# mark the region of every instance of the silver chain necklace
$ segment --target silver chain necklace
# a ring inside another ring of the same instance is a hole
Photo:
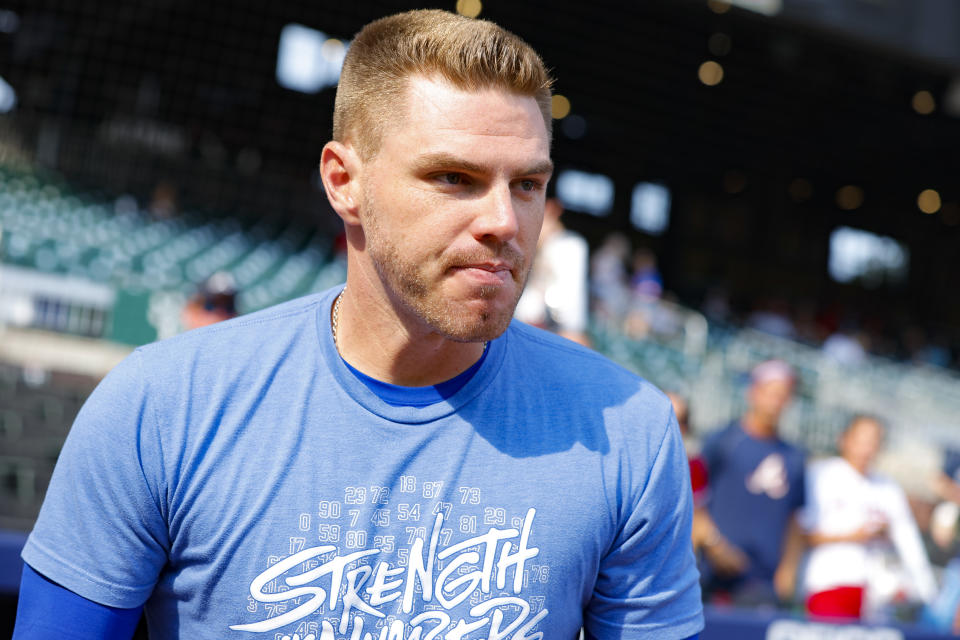
[[[343,297],[343,293],[347,290],[345,286],[339,295],[338,295],[333,308],[331,325],[333,341],[336,349],[339,353],[338,338],[338,324],[340,305]]]

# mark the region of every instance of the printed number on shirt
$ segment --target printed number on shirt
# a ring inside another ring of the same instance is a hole
[[[477,532],[477,516],[468,516],[464,515],[459,518],[459,528],[462,533],[468,533],[473,534]]]
[[[336,501],[320,501],[318,504],[318,516],[321,518],[327,518],[332,519],[339,518],[341,514],[341,504]]]
[[[346,532],[345,539],[345,546],[348,548],[356,548],[365,547],[367,543],[367,532],[362,530],[350,530]]]
[[[340,542],[341,526],[334,524],[320,524],[318,527],[318,541],[323,542]]]
[[[427,535],[426,532],[426,527],[411,527],[409,526],[405,528],[405,532],[408,534],[408,538],[407,545],[413,545],[417,539],[425,539]]]
[[[399,491],[402,493],[415,493],[417,486],[417,480],[415,476],[400,476],[400,486]]]
[[[364,504],[366,500],[366,496],[367,492],[365,487],[345,487],[344,503],[349,504]]]
[[[472,504],[476,505],[481,503],[481,493],[480,488],[474,487],[459,487],[458,490],[461,496],[461,500],[460,504]]]
[[[371,500],[372,504],[378,504],[383,505],[387,504],[389,500],[390,490],[388,487],[380,486],[370,486],[371,496]]]
[[[301,513],[299,516],[298,530],[302,532],[309,532],[311,528],[312,519],[310,514],[306,513]]]
[[[506,525],[506,509],[500,508],[486,507],[484,510],[484,525]]]
[[[381,508],[379,509],[375,509],[369,521],[374,524],[374,526],[382,528],[390,526],[390,510]]]
[[[420,521],[421,515],[421,504],[416,504],[412,505],[405,503],[401,503],[397,505],[397,520],[402,521],[407,521],[411,520],[416,521]]]
[[[388,536],[374,536],[374,546],[387,553],[392,553],[395,549],[395,536],[390,535]]]
[[[442,514],[444,518],[444,520],[448,520],[450,517],[453,505],[452,503],[444,502],[438,502],[432,511],[433,515]]]
[[[437,481],[433,482],[424,482],[423,485],[422,496],[427,499],[433,499],[440,496],[442,490],[443,482],[441,481]]]
[[[306,542],[306,538],[302,537],[290,537],[290,542],[289,550],[290,556],[303,550]]]

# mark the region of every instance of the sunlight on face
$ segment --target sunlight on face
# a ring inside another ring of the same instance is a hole
[[[365,163],[360,214],[366,243],[365,255],[395,307],[409,317],[416,318],[441,335],[456,341],[485,341],[500,335],[510,322],[531,265],[543,215],[545,188],[552,169],[546,128],[535,100],[492,89],[466,93],[441,81],[414,76],[407,93],[406,116],[390,130],[376,156]]]

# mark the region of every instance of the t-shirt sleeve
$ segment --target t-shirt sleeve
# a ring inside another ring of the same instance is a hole
[[[692,500],[688,465],[679,430],[671,412],[667,412],[664,419],[670,421],[646,471],[636,476],[621,498],[623,517],[621,527],[612,547],[602,560],[593,596],[585,612],[586,639],[606,640],[644,638],[676,640],[692,636],[703,628],[703,620],[699,579],[691,544]]]
[[[75,420],[57,462],[39,517],[22,553],[23,559],[40,574],[87,599],[107,606],[128,608],[142,605],[151,593],[166,560],[169,541],[156,485],[161,456],[155,419],[145,389],[141,366],[141,354],[138,350],[115,368],[101,383],[87,401]]]

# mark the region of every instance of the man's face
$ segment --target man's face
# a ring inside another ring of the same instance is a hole
[[[756,382],[751,386],[749,400],[753,410],[775,424],[792,399],[794,384],[792,380],[782,379],[773,379],[760,382]]]
[[[551,173],[547,130],[535,100],[492,89],[466,93],[442,81],[412,76],[397,124],[388,127],[376,156],[361,163],[362,198],[359,214],[365,242],[365,255],[400,314],[424,322],[433,331],[456,341],[484,341],[500,335],[509,323],[529,271],[543,217],[545,188]]]
[[[840,453],[852,466],[864,473],[870,468],[880,452],[883,441],[883,427],[873,419],[864,418],[851,425],[841,438],[839,444]]]

